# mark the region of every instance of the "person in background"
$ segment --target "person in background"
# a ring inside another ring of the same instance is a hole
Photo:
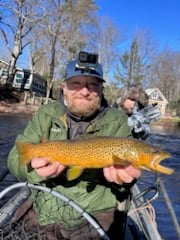
[[[104,81],[102,68],[98,61],[98,55],[80,51],[79,58],[68,63],[66,70],[66,77],[62,85],[62,95],[61,100],[41,106],[37,112],[32,118],[23,132],[17,137],[16,142],[30,142],[35,144],[45,140],[55,140],[76,139],[87,136],[105,136],[128,137],[132,134],[127,122],[127,115],[123,112],[109,106],[103,94],[103,85]],[[53,190],[63,194],[80,205],[80,207],[92,215],[103,228],[111,240],[119,239],[123,239],[123,230],[125,214],[124,203],[129,197],[131,187],[140,175],[141,171],[129,165],[120,167],[115,166],[107,167],[103,169],[86,170],[78,179],[68,182],[66,178],[66,173],[67,167],[58,163],[50,164],[48,157],[40,158],[36,157],[31,160],[31,163],[25,166],[20,166],[18,152],[15,144],[8,156],[8,167],[11,173],[20,180],[49,187]],[[25,226],[32,229],[38,227],[40,230],[45,231],[46,239],[66,239],[75,240],[102,239],[94,228],[74,209],[48,193],[36,190],[32,190],[33,207],[30,211],[31,220]]]
[[[123,110],[128,116],[128,124],[131,128],[132,133],[133,137],[138,138],[144,140],[148,137],[151,131],[150,128],[150,123],[160,118],[161,114],[159,108],[157,104],[153,104],[149,105],[149,98],[147,94],[144,89],[140,86],[133,84],[131,85],[125,86],[119,89],[116,104],[119,110]]]

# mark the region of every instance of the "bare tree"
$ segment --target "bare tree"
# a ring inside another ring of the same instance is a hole
[[[86,47],[92,50],[92,49],[99,54],[99,61],[103,66],[104,73],[104,77],[107,81],[107,85],[111,83],[112,73],[114,69],[114,66],[116,62],[119,50],[119,46],[123,38],[123,36],[122,32],[109,17],[99,17],[98,15],[98,18],[94,17],[94,21],[95,28],[92,30],[91,28],[91,34],[86,45],[88,46]]]
[[[2,2],[0,5],[2,10],[1,27],[1,31],[5,42],[7,47],[9,50],[11,56],[9,62],[8,80],[7,84],[11,86],[14,77],[16,64],[19,57],[22,53],[25,47],[30,43],[27,37],[31,32],[33,27],[39,22],[42,17],[37,14],[38,3],[36,0],[35,2],[27,0],[17,0],[11,1],[9,0]]]
[[[66,62],[74,57],[82,46],[85,45],[85,38],[82,25],[89,21],[91,11],[94,11],[96,8],[92,0],[76,1],[66,1],[54,0],[50,2],[48,1],[43,1],[43,15],[46,16],[43,21],[42,24],[46,26],[46,28],[38,29],[37,38],[40,42],[40,46],[43,46],[43,51],[41,47],[41,49],[46,57],[48,65],[47,84],[47,88],[46,103],[49,97],[52,86],[55,79],[58,71]],[[34,50],[34,54],[36,54],[37,48]]]
[[[179,84],[180,72],[180,57],[179,53],[174,52],[167,50],[163,50],[162,52],[158,54],[152,63],[152,73],[151,80],[152,84],[160,89],[171,104],[172,103],[178,102],[180,98],[180,88]]]
[[[142,30],[138,29],[133,33],[133,39],[135,39],[138,45],[138,51],[143,63],[142,67],[140,70],[144,77],[142,79],[142,84],[144,87],[148,87],[149,84],[151,84],[151,68],[151,64],[153,61],[153,59],[155,59],[158,52],[158,44],[153,38],[149,30],[145,29]]]

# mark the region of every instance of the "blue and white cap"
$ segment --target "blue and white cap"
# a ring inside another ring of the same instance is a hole
[[[83,67],[79,65],[79,61],[77,60],[73,60],[67,64],[65,77],[66,79],[67,80],[71,78],[71,77],[80,76],[91,76],[95,77],[101,81],[104,82],[106,81],[103,78],[103,72],[101,64],[98,63],[93,66],[94,67],[89,66],[87,67]]]

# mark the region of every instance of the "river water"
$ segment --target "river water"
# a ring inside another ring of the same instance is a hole
[[[152,133],[148,140],[151,143],[160,147],[165,150],[169,151],[172,155],[172,158],[164,161],[164,165],[174,168],[175,170],[174,174],[169,176],[165,175],[160,175],[154,174],[150,172],[144,171],[141,178],[139,179],[139,183],[140,189],[144,189],[148,186],[155,185],[158,176],[160,177],[164,184],[167,192],[171,200],[173,208],[179,221],[180,219],[180,127],[170,126],[166,125],[164,126],[153,126]],[[8,153],[13,145],[16,137],[20,132],[22,132],[27,123],[31,116],[26,116],[8,115],[4,116],[0,115],[0,169],[6,165],[6,160]],[[166,205],[164,201],[164,195],[160,191],[159,197],[155,200],[152,203],[156,211],[156,220],[158,224],[158,228],[161,235],[164,240],[178,240],[174,225],[172,220],[170,216]]]

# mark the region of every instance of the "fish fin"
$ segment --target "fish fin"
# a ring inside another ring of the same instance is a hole
[[[73,166],[75,167],[70,167],[67,171],[67,177],[68,181],[71,181],[79,177],[82,173],[84,169],[77,166]]]
[[[19,157],[20,165],[24,165],[28,164],[31,160],[32,159],[30,149],[31,149],[33,145],[32,143],[22,142],[16,142],[16,146],[18,151]]]
[[[114,165],[122,165],[123,166],[129,164],[128,160],[121,159],[121,158],[114,154],[112,154],[112,157]]]

